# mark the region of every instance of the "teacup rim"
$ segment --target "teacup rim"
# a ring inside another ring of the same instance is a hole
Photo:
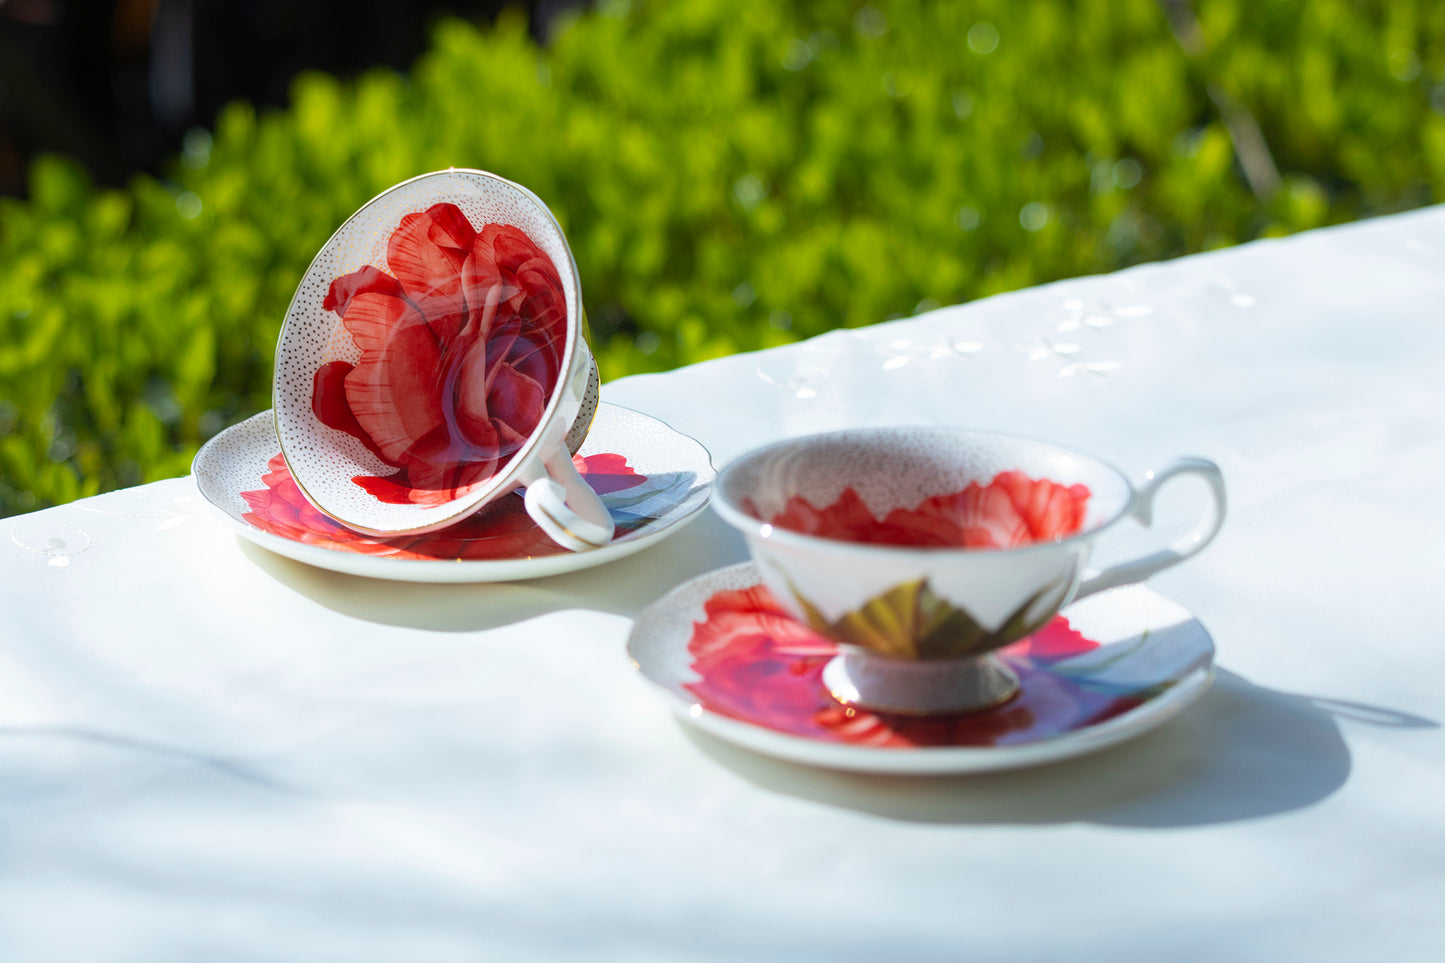
[[[272,403],[273,422],[283,460],[302,494],[316,509],[346,527],[371,535],[397,536],[423,533],[448,526],[470,515],[498,493],[508,491],[515,486],[507,481],[521,472],[535,453],[562,402],[565,392],[560,382],[553,392],[536,426],[523,445],[511,457],[505,471],[497,473],[480,491],[447,501],[444,505],[454,510],[418,525],[405,528],[376,528],[355,520],[341,518],[326,508],[306,486],[282,440],[279,378],[273,369]],[[578,265],[565,233],[555,215],[539,195],[520,183],[492,172],[475,168],[449,167],[419,174],[394,184],[370,198],[348,216],[318,249],[299,280],[278,333],[275,357],[279,359],[295,306],[313,270],[343,233],[372,206],[420,181],[448,175],[474,176],[502,184],[518,192],[544,215],[559,237],[571,269],[571,294],[576,304],[577,324],[570,326],[559,369],[563,377],[570,372],[578,350],[578,342],[585,339],[585,317]]]
[[[746,451],[732,459],[718,471],[713,483],[715,496],[712,503],[726,522],[738,530],[778,544],[846,549],[901,557],[908,556],[932,557],[952,553],[980,556],[999,554],[1013,556],[1045,551],[1093,539],[1131,514],[1137,502],[1138,490],[1128,475],[1111,462],[1081,449],[1028,435],[960,426],[911,424],[852,427],[784,438]],[[984,436],[1046,446],[1086,460],[1116,476],[1123,486],[1126,496],[1116,511],[1092,527],[1064,537],[1009,547],[913,546],[854,541],[804,533],[774,525],[749,513],[730,499],[724,487],[727,477],[746,462],[803,442],[820,442],[866,432],[919,431],[939,434]]]

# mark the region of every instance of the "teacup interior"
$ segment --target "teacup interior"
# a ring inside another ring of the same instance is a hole
[[[456,502],[481,502],[496,489],[512,487],[505,470],[547,424],[579,335],[580,311],[575,265],[559,228],[543,204],[522,187],[477,171],[448,171],[412,180],[375,199],[338,230],[312,263],[292,303],[277,351],[275,395],[278,434],[292,472],[312,500],[337,519],[375,530],[408,530],[431,524],[426,516],[454,514]],[[547,322],[532,323],[545,301]]]
[[[1128,505],[1132,490],[1124,476],[1103,462],[1059,446],[992,433],[940,428],[888,428],[851,430],[789,441],[759,450],[727,468],[719,479],[719,496],[733,508],[764,523],[825,538],[906,545],[955,545],[959,547],[1008,547],[1090,531],[1116,518]],[[967,536],[957,523],[960,513],[979,515],[990,495],[1022,501],[1054,498],[1078,513],[1064,521],[1055,516],[1051,524],[1012,537]]]

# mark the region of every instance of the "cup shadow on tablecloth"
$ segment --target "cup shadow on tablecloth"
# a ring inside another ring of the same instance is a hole
[[[324,607],[347,616],[379,624],[439,631],[475,632],[518,623],[563,609],[589,610],[632,617],[682,582],[717,568],[746,560],[749,554],[741,537],[708,509],[678,533],[635,554],[582,571],[525,581],[491,583],[433,584],[370,579],[321,569],[274,554],[237,536],[240,549],[264,574]]]
[[[1065,762],[1019,771],[952,777],[907,777],[862,775],[794,765],[738,748],[679,720],[688,738],[709,758],[764,789],[828,805],[904,821],[947,824],[1039,824],[1084,822],[1134,828],[1164,828],[1225,823],[1298,810],[1323,800],[1347,782],[1352,761],[1336,719],[1400,729],[1440,728],[1436,721],[1391,710],[1338,700],[1286,693],[1255,685],[1235,674],[1223,670],[1200,701],[1158,729],[1119,746]]]
[[[1069,761],[1013,772],[952,777],[876,776],[832,771],[784,762],[731,745],[680,721],[678,725],[705,756],[764,789],[827,805],[905,821],[948,824],[1042,824],[1081,822],[1147,828],[1216,824],[1271,815],[1305,807],[1325,799],[1348,781],[1352,762],[1337,719],[1402,730],[1439,727],[1436,721],[1383,708],[1268,689],[1222,670],[1208,692],[1176,719],[1123,745]],[[238,538],[243,552],[268,576],[330,610],[374,623],[443,631],[472,632],[513,624],[565,608],[632,616],[687,579],[749,557],[743,540],[710,510],[678,534],[637,554],[589,570],[530,581],[488,584],[433,585],[365,579],[318,569],[273,554]]]

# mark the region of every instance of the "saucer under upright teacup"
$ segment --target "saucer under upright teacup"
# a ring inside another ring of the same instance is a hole
[[[1070,607],[1039,632],[1000,651],[1000,655],[1021,678],[1020,695],[1000,707],[964,713],[923,715],[890,713],[838,702],[820,676],[839,647],[793,619],[765,588],[752,562],[712,571],[681,585],[637,615],[628,639],[628,653],[634,665],[682,719],[727,742],[793,762],[859,772],[928,775],[992,772],[1058,761],[1118,744],[1170,719],[1206,691],[1214,675],[1213,644],[1206,629],[1188,610],[1140,584],[1101,593]]]
[[[559,224],[539,197],[520,185],[485,172],[454,169],[412,178],[371,200],[336,232],[313,261],[293,298],[277,347],[274,394],[277,433],[287,466],[303,494],[317,509],[349,528],[374,535],[432,532],[457,522],[514,489],[525,491],[526,510],[547,534],[566,549],[583,550],[608,543],[613,520],[571,462],[597,407],[597,373],[586,339],[578,271]]]
[[[1019,691],[1016,675],[991,653],[1046,626],[1066,603],[1108,588],[1139,581],[1200,551],[1217,534],[1226,510],[1222,477],[1217,467],[1204,459],[1181,458],[1134,487],[1122,473],[1099,460],[1064,447],[995,433],[944,428],[876,428],[843,431],[782,441],[744,455],[723,469],[717,481],[717,511],[744,534],[760,576],[776,600],[809,628],[843,647],[822,677],[838,701],[886,711],[923,714],[983,709],[1009,700]],[[1206,481],[1211,500],[1206,514],[1188,534],[1158,552],[1095,572],[1085,571],[1095,541],[1127,517],[1149,525],[1155,493],[1165,481],[1192,474]]]

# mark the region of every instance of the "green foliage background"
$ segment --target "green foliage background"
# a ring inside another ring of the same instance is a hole
[[[484,28],[453,20],[437,25],[432,48],[407,76],[377,71],[350,83],[315,74],[297,81],[289,110],[260,114],[242,102],[228,108],[212,132],[194,131],[168,179],[137,178],[126,190],[96,190],[70,162],[46,158],[33,167],[29,201],[0,201],[0,515],[186,471],[197,446],[224,426],[269,406],[271,353],[288,301],[313,253],[350,213],[389,184],[444,166],[482,167],[527,184],[553,206],[574,247],[604,378],[666,368],[1048,281],[1429,203],[1445,195],[1445,6],[1429,0],[1195,0],[1200,37],[1187,55],[1157,0],[1069,0],[861,3],[856,0],[690,0],[685,3],[608,3],[564,26],[545,49],[532,44],[519,17]],[[1253,113],[1283,178],[1277,190],[1255,193],[1243,176],[1221,106],[1232,102]]]

